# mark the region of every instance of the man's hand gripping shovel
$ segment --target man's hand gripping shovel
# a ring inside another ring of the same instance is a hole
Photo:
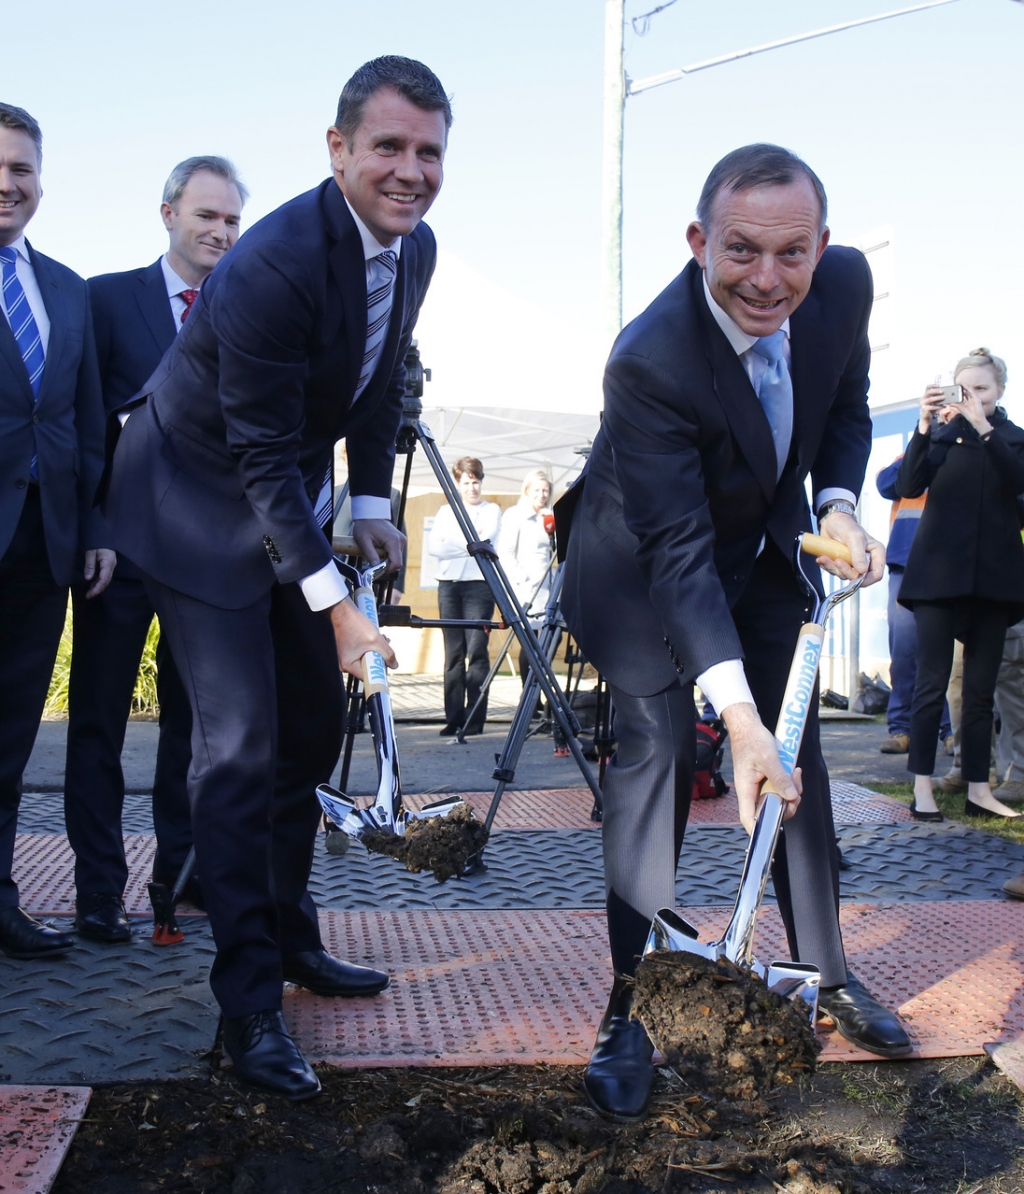
[[[777,960],[766,967],[752,956],[755,928],[784,815],[785,801],[765,783],[756,820],[747,851],[733,914],[722,939],[708,944],[698,941],[698,930],[671,909],[661,909],[654,918],[643,955],[666,950],[687,952],[715,962],[724,958],[758,976],[781,998],[805,1000],[812,1026],[815,1021],[821,972],[813,965]],[[821,600],[804,568],[806,560],[825,556],[850,562],[850,553],[843,544],[806,533],[797,538],[794,551],[794,566],[815,606],[812,620],[801,627],[775,734],[780,759],[788,775],[795,768],[814,691],[826,623],[837,605],[858,590],[864,578],[860,577]]]
[[[417,813],[403,806],[400,769],[386,663],[377,652],[368,652],[362,659],[364,691],[378,766],[378,787],[373,803],[368,807],[359,807],[353,798],[326,784],[317,787],[316,793],[322,807],[332,821],[351,838],[362,840],[369,834],[403,836],[411,822],[447,815],[464,802],[458,799],[439,800],[426,805]],[[379,628],[373,584],[383,573],[387,565],[383,562],[361,570],[338,560],[340,572],[356,587],[352,597],[361,612]]]

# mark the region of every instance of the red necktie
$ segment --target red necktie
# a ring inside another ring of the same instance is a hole
[[[199,289],[185,289],[178,294],[183,300],[185,304],[185,308],[181,315],[181,323],[183,324],[188,316],[194,302],[199,293]]]

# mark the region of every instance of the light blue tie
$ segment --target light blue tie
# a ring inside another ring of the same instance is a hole
[[[780,478],[790,451],[793,425],[793,394],[790,373],[784,356],[785,332],[781,329],[770,336],[759,338],[750,349],[765,360],[766,364],[758,389],[758,396],[771,428],[777,459],[776,479]]]
[[[45,360],[45,355],[38,327],[25,293],[16,271],[17,251],[8,246],[0,247],[0,264],[2,268],[3,301],[14,336],[27,371],[34,398],[38,398]],[[34,450],[29,471],[33,480],[38,480],[38,466],[37,455]]]

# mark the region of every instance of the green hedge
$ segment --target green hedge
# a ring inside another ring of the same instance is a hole
[[[68,689],[73,639],[73,619],[72,606],[69,600],[65,623],[58,651],[44,713],[48,717],[66,716],[68,707]],[[131,713],[135,715],[157,715],[159,711],[156,688],[156,646],[159,636],[158,623],[154,617],[149,629],[133,697]]]

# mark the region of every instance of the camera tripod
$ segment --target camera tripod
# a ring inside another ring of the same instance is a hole
[[[478,539],[459,492],[430,430],[421,420],[423,387],[426,376],[415,341],[406,357],[407,383],[395,452],[406,457],[396,524],[403,525],[414,453],[420,446],[465,538],[468,554],[475,560],[501,614],[501,623],[414,618],[406,607],[384,605],[380,612],[381,625],[410,625],[416,627],[458,625],[512,630],[519,642],[529,667],[529,676],[502,753],[492,776],[498,783],[485,823],[490,828],[505,788],[514,778],[514,768],[525,740],[539,691],[547,699],[550,712],[594,797],[596,811],[602,804],[600,788],[577,740],[580,725],[552,670],[551,661],[564,628],[555,600],[549,602],[550,617],[545,613],[545,624],[550,623],[547,638],[537,636],[500,563],[493,544]],[[343,756],[341,786],[345,787],[354,734],[359,728],[361,711],[355,698],[355,681],[350,681],[345,750]],[[384,592],[385,603],[390,595],[392,581]],[[483,865],[478,857],[474,870]]]

